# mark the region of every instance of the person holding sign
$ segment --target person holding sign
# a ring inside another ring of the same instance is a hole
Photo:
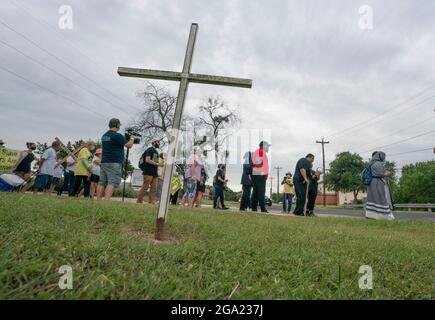
[[[55,165],[57,164],[57,152],[60,150],[61,146],[60,142],[54,141],[51,147],[44,151],[43,155],[39,161],[39,167],[38,174],[35,181],[34,187],[34,191],[35,195],[38,191],[43,191],[49,194],[51,186],[54,173],[53,173]]]

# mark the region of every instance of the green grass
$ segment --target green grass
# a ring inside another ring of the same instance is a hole
[[[207,209],[193,210],[178,208],[171,209],[167,229],[171,241],[160,243],[153,242],[155,209],[144,205],[102,202],[54,197],[11,194],[0,194],[0,299],[228,299],[401,299],[433,299],[435,295],[435,224],[422,222],[383,222],[352,219],[322,218],[303,218],[268,216],[249,213],[218,212]],[[358,289],[359,269],[360,265],[371,265],[374,275],[374,290],[366,291]],[[74,281],[72,290],[60,290],[57,285],[60,276],[57,272],[61,265],[72,265]]]

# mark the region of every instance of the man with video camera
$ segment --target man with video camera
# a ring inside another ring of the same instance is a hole
[[[114,118],[109,121],[109,129],[102,137],[102,148],[103,150],[102,155],[100,177],[97,193],[99,201],[104,196],[106,200],[110,200],[113,194],[115,188],[116,188],[120,185],[122,176],[122,171],[124,159],[124,147],[130,149],[134,145],[136,137],[132,134],[130,135],[128,141],[126,137],[118,132],[120,130],[121,124],[119,119]]]

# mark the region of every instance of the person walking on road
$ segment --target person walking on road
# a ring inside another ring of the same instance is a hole
[[[366,211],[365,214],[366,218],[380,220],[394,220],[395,218],[393,214],[393,206],[390,191],[387,182],[387,180],[391,173],[385,169],[386,153],[377,151],[372,154],[372,158],[369,164],[372,176],[372,179],[368,187],[366,207]]]

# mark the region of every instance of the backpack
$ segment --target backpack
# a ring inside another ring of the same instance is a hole
[[[364,168],[360,175],[362,183],[367,186],[369,186],[371,183],[373,179],[372,171],[370,166],[366,166],[368,167]]]
[[[145,152],[147,151],[145,151],[140,158],[139,162],[138,163],[139,170],[140,169],[143,171],[145,168]]]

